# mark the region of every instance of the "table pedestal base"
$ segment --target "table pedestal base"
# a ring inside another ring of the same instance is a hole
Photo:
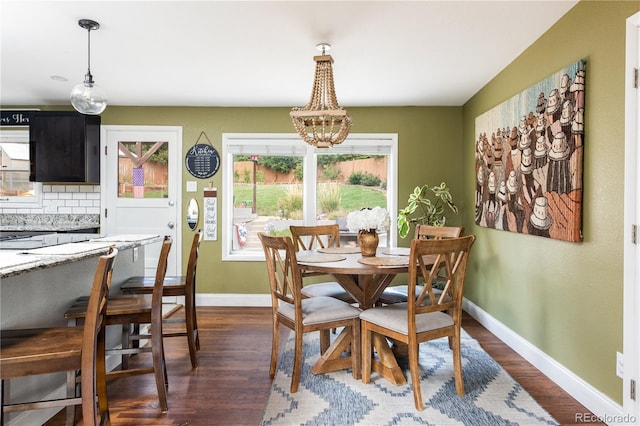
[[[350,368],[353,364],[349,355],[343,357],[343,353],[349,351],[352,338],[351,331],[345,328],[341,332],[310,370],[314,375]],[[386,339],[382,336],[376,333],[372,333],[372,343],[378,358],[372,358],[372,370],[396,385],[402,385],[408,383],[401,369],[398,364],[395,356]],[[359,371],[354,374],[354,378],[361,379],[361,372]]]
[[[343,356],[343,352],[350,352],[350,346],[352,342],[352,330],[346,326],[328,348],[321,356],[319,360],[312,367],[311,372],[315,375],[350,368],[352,367],[352,362],[351,355]],[[361,378],[361,373],[360,368],[353,374],[354,378],[359,379]]]

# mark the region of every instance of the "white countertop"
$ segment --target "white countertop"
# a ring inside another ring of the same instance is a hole
[[[162,241],[162,237],[158,235],[139,234],[141,235],[114,235],[83,242],[70,243],[28,250],[0,250],[0,279],[22,274],[33,270],[47,268],[76,261],[90,257],[99,256],[107,253],[109,247],[114,246],[121,250],[140,246]]]

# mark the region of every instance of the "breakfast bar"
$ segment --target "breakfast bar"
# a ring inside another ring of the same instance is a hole
[[[120,252],[116,260],[112,280],[112,293],[119,291],[119,287],[124,280],[133,275],[144,275],[144,247],[149,244],[158,243],[162,240],[159,235],[128,235],[104,237],[98,234],[95,238],[80,242],[74,242],[37,248],[9,250],[0,250],[0,285],[1,297],[0,325],[2,329],[65,325],[64,313],[73,299],[89,294],[98,256],[105,254],[110,246],[116,246]]]
[[[86,238],[76,237],[79,241],[28,248],[7,250],[7,243],[0,252],[0,328],[4,330],[20,328],[66,326],[65,312],[76,298],[89,295],[99,256],[106,254],[110,246],[118,247],[119,252],[115,261],[112,278],[111,294],[119,294],[122,283],[131,276],[144,275],[144,254],[145,246],[162,242],[162,237],[158,235],[121,235],[105,236],[97,234]],[[44,375],[11,380],[4,397],[8,402],[13,398],[21,398],[26,394],[64,394],[66,378],[64,374]],[[107,347],[115,347],[121,343],[121,328],[113,327],[107,331]],[[55,409],[50,413],[45,413],[51,410],[38,410],[23,414],[31,416],[43,416],[37,419],[29,416],[29,424],[39,424],[55,413]],[[117,360],[107,360],[107,368],[114,368]]]

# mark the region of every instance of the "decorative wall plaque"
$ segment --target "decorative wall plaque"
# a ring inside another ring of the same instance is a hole
[[[204,189],[204,240],[208,240],[217,241],[217,188]]]
[[[36,111],[32,110],[2,110],[0,113],[0,126],[28,126],[30,123],[31,114]]]
[[[196,178],[205,179],[211,177],[218,171],[220,164],[220,158],[216,149],[214,148],[204,132],[201,132],[196,144],[189,149],[185,156],[185,165],[190,174]],[[198,143],[203,136],[207,139],[208,144]]]

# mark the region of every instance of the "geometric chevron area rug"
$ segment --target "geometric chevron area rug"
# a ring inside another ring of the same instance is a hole
[[[261,424],[265,426],[289,425],[377,425],[554,425],[558,424],[524,389],[463,330],[461,342],[465,396],[460,397],[456,394],[453,375],[452,355],[446,338],[420,344],[421,385],[425,406],[422,412],[415,409],[408,367],[398,360],[408,379],[407,385],[394,385],[372,372],[370,384],[365,384],[353,378],[350,369],[315,376],[309,371],[319,356],[319,333],[307,333],[304,337],[304,361],[299,390],[294,394],[289,393],[293,360],[293,345],[291,336],[278,360],[278,367]]]

